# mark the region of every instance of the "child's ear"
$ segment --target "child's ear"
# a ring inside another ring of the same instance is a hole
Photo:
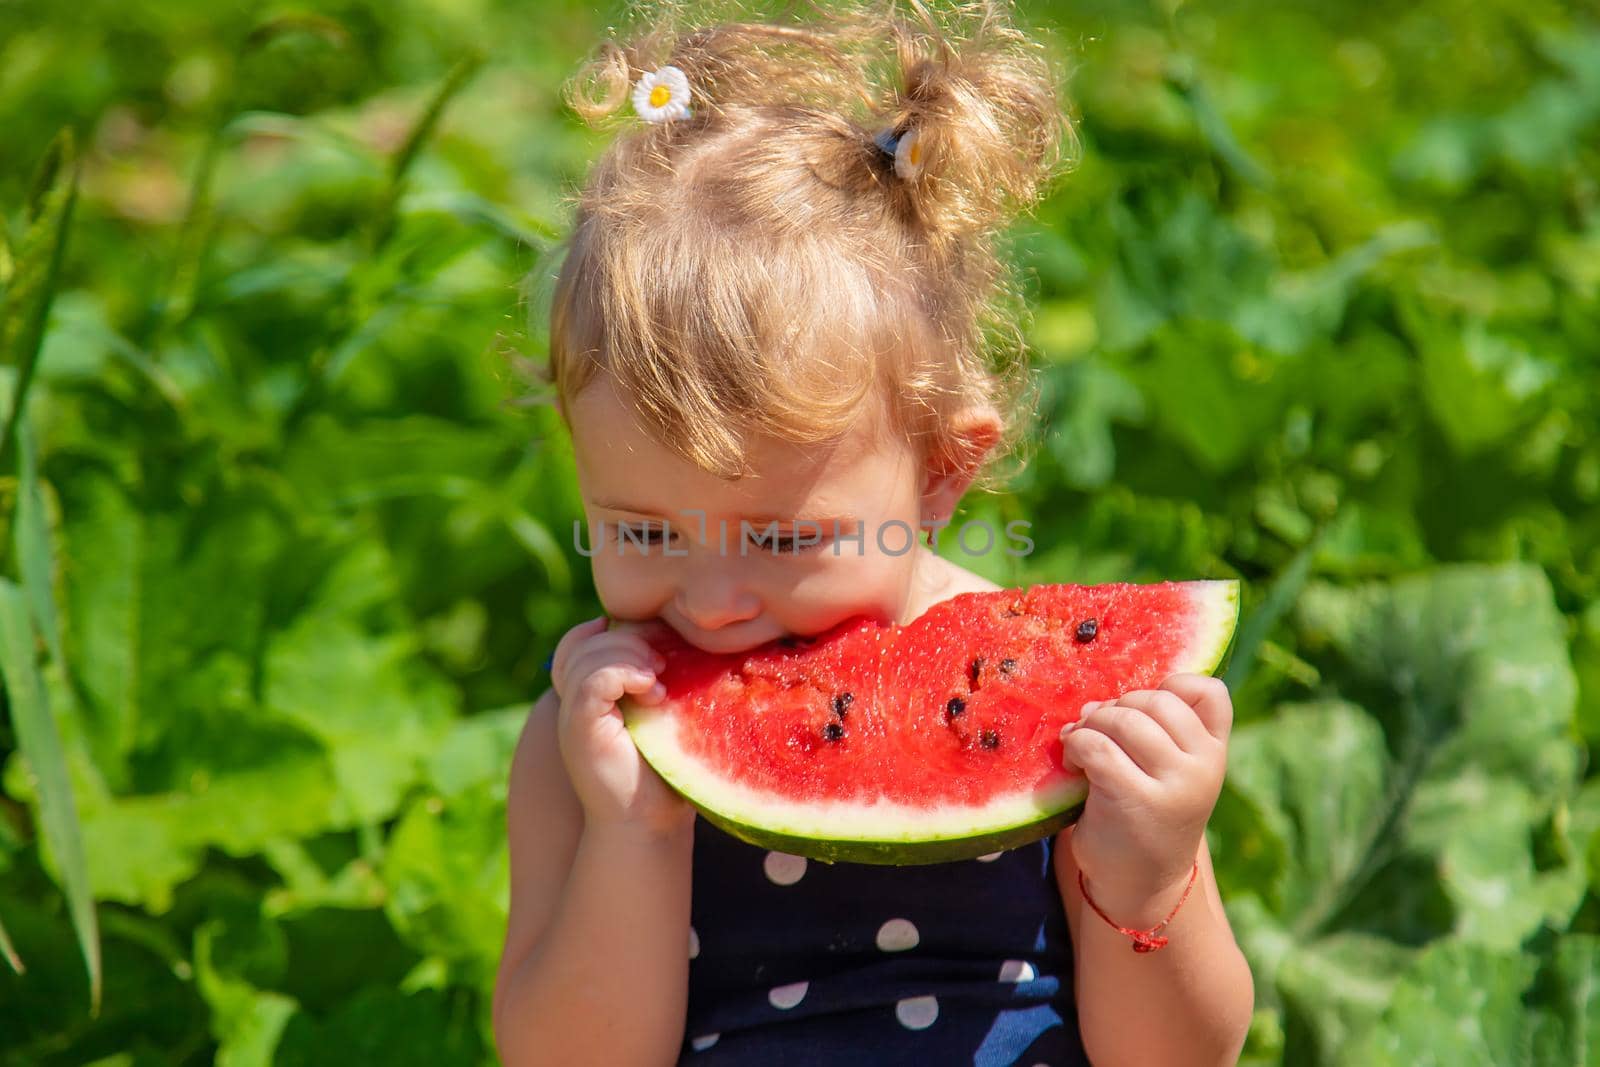
[[[958,445],[929,457],[924,476],[921,501],[922,521],[928,523],[948,520],[980,470],[984,461],[1000,440],[1003,432],[1003,422],[999,413],[992,407],[985,405],[964,410],[952,419],[951,435]]]

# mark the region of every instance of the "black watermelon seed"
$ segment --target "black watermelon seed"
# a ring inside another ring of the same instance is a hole
[[[853,702],[853,694],[849,692],[841,692],[833,697],[832,702],[832,709],[834,713],[842,718],[846,715],[847,710]]]
[[[992,749],[997,748],[1000,742],[1000,738],[998,732],[993,729],[985,729],[980,732],[980,744],[987,749]]]
[[[1002,674],[1010,675],[1016,667],[1016,660],[1012,658],[1004,658],[998,666]]]
[[[948,702],[946,708],[947,714],[951,717],[955,717],[960,715],[964,712],[966,705],[965,701],[959,697],[952,697]]]
[[[1096,618],[1088,618],[1079,623],[1075,635],[1077,642],[1086,643],[1091,641],[1096,637],[1098,630],[1098,623]]]
[[[824,725],[822,732],[824,739],[830,742],[838,742],[844,735],[844,729],[841,724],[835,721],[830,721]]]
[[[969,679],[970,683],[973,687],[977,686],[984,661],[983,657],[977,657],[972,662],[969,669]]]

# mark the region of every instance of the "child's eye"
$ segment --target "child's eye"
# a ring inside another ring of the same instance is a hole
[[[795,554],[814,550],[822,546],[822,539],[808,532],[805,537],[795,534],[769,534],[760,530],[751,535],[751,543],[756,547],[770,552],[775,555]]]
[[[618,543],[622,545],[636,545],[651,546],[663,544],[672,533],[667,526],[654,524],[619,524],[615,528]]]

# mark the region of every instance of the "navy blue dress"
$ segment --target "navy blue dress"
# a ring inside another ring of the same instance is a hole
[[[1071,945],[1050,856],[1051,839],[977,860],[907,867],[820,863],[751,846],[697,817],[694,846],[687,1026],[680,1064],[699,1066],[825,1064],[829,1067],[955,1064],[1085,1066],[1073,997]]]

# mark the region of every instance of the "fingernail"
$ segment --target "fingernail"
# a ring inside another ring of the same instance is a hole
[[[650,689],[648,694],[651,699],[661,699],[665,697],[666,693],[666,688],[663,683],[658,682]]]
[[[1079,725],[1076,721],[1065,723],[1060,733],[1060,737],[1063,739]]]

